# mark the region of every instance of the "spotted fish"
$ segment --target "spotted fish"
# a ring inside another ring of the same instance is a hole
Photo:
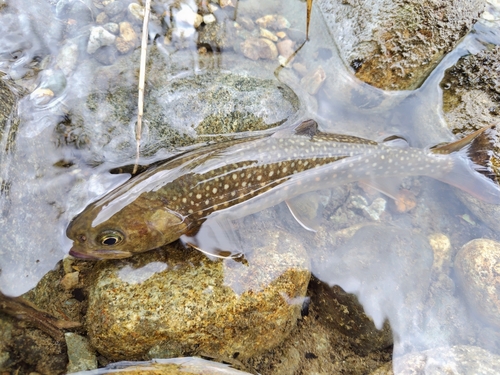
[[[458,187],[486,201],[500,203],[500,189],[496,184],[476,171],[476,166],[458,149],[468,144],[482,129],[458,143],[427,150],[405,147],[391,142],[381,143],[352,136],[321,132],[314,121],[308,119],[292,130],[280,130],[273,134],[237,139],[202,147],[154,166],[128,181],[89,206],[71,221],[67,229],[66,235],[74,241],[70,254],[76,257],[89,259],[124,258],[168,244],[184,236],[195,236],[206,219],[226,213],[232,218],[248,215],[305,193],[355,181],[365,181],[386,191],[387,181],[415,175],[426,175]],[[398,194],[389,190],[388,195]]]

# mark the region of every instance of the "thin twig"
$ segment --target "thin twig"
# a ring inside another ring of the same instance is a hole
[[[150,10],[150,0],[146,0],[145,7],[143,26],[142,31],[141,52],[140,67],[139,79],[138,92],[138,113],[136,129],[136,161],[134,167],[133,173],[135,174],[137,170],[140,152],[140,147],[142,128],[142,122],[144,103],[145,72],[146,68],[147,47],[148,41],[148,26]]]
[[[306,21],[306,40],[309,40],[309,33],[310,19],[312,7],[313,0],[307,0],[307,4]]]
[[[0,292],[0,312],[5,313],[18,319],[27,322],[51,336],[55,340],[59,342],[64,342],[64,334],[63,329],[69,329],[79,327],[82,325],[78,322],[60,320],[45,312],[40,310],[35,306],[22,298],[18,297],[10,297],[6,296]]]

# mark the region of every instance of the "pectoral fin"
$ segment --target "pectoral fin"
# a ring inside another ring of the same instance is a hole
[[[314,191],[316,192],[306,193],[285,201],[292,215],[303,228],[312,232],[316,232],[321,225],[324,208],[329,196],[325,197],[325,192],[321,191]]]
[[[180,240],[186,245],[194,248],[210,257],[226,259],[233,259],[237,261],[243,261],[244,257],[243,253],[237,250],[241,248],[239,239],[231,225],[230,220],[222,216],[216,216],[206,220],[197,231],[193,231],[185,235],[181,236]]]

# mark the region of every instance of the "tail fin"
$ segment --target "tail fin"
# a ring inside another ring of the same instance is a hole
[[[467,192],[473,196],[488,203],[496,204],[500,204],[500,186],[486,176],[491,173],[486,165],[474,163],[477,159],[475,154],[480,152],[484,154],[485,150],[476,150],[471,146],[474,141],[487,130],[495,125],[489,125],[478,130],[455,142],[440,146],[431,149],[431,152],[438,154],[453,154],[453,169],[447,174],[438,178],[440,180]]]

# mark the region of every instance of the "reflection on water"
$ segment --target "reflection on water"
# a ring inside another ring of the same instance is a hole
[[[11,1],[1,14],[0,71],[17,84],[22,98],[18,104],[19,130],[16,121],[5,121],[0,147],[0,185],[0,213],[0,268],[0,288],[4,294],[19,295],[31,289],[68,251],[72,243],[63,235],[70,220],[91,202],[130,178],[128,174],[110,175],[108,169],[134,161],[135,87],[138,56],[134,39],[123,37],[136,32],[140,21],[129,17],[131,30],[123,31],[109,10],[102,16],[103,2],[43,2]],[[401,181],[408,194],[406,200],[398,205],[368,185],[358,184],[337,188],[333,194],[321,194],[321,221],[316,233],[306,231],[280,206],[233,221],[230,244],[244,253],[249,266],[227,259],[213,268],[199,268],[214,278],[199,293],[227,293],[222,284],[251,300],[245,292],[259,292],[289,269],[309,269],[317,279],[355,295],[379,330],[388,319],[394,335],[395,355],[442,346],[474,344],[498,354],[497,342],[479,337],[484,329],[479,320],[473,322],[460,289],[455,288],[452,260],[463,244],[480,237],[495,239],[499,236],[477,217],[470,221],[469,210],[458,201],[450,187],[427,178],[408,178]],[[206,18],[206,29],[213,27],[217,46],[202,42],[206,56],[196,54],[196,4],[190,1],[177,8],[158,1],[153,7],[150,35],[155,41],[150,53],[143,145],[145,165],[171,155],[178,148],[206,140],[196,135],[210,133],[210,129],[256,130],[279,125],[284,128],[304,119],[317,118],[323,131],[353,135],[379,141],[396,134],[414,147],[428,147],[454,139],[441,114],[442,98],[439,85],[445,70],[466,53],[484,49],[482,41],[494,39],[486,26],[477,27],[477,34],[467,36],[458,47],[444,58],[418,91],[385,92],[358,81],[345,66],[316,8],[310,38],[292,62],[305,66],[304,76],[290,67],[279,68],[277,60],[252,61],[224,46],[236,44],[231,33],[244,33],[235,27],[228,12],[216,11],[217,23]],[[151,264],[121,264],[117,277],[127,293],[147,293],[141,288],[153,282],[157,275],[173,270],[167,256],[158,255]],[[305,5],[299,1],[287,4],[282,13],[295,28],[304,29]],[[291,293],[283,297],[296,317],[304,297],[289,285]],[[249,1],[242,1],[238,21],[257,13]],[[182,355],[182,349],[159,347],[150,353]],[[92,32],[101,35],[98,46],[89,51],[87,41]],[[99,290],[120,288],[99,278]],[[187,294],[173,279],[170,293]],[[185,266],[197,276],[198,257]],[[102,30],[95,30],[94,16],[104,17]],[[92,306],[107,303],[93,296],[90,312],[99,316]],[[252,124],[225,126],[250,117]],[[282,9],[277,2],[266,5],[271,9]],[[304,36],[297,30],[296,48]],[[196,313],[198,306],[189,306],[190,315]],[[208,92],[215,103],[203,101]],[[116,50],[113,43],[117,38],[123,38]],[[237,92],[245,92],[247,106]],[[296,252],[281,264],[288,251]],[[307,277],[297,271],[302,285]],[[257,309],[250,301],[244,309]],[[251,127],[258,118],[264,125]],[[284,333],[292,329],[282,322]],[[210,49],[223,51],[211,56]],[[111,349],[108,357],[117,357]],[[203,300],[210,307],[210,297]]]

